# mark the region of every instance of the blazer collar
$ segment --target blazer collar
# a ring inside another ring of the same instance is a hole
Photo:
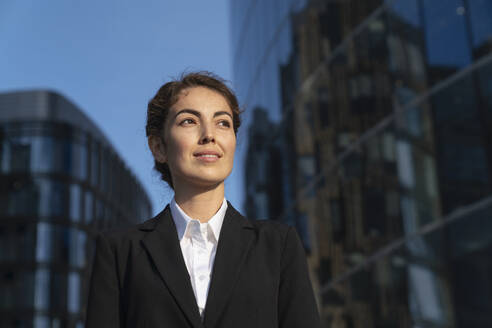
[[[140,230],[149,232],[143,237],[142,242],[163,280],[179,306],[189,321],[192,327],[196,328],[203,327],[190,280],[180,247],[176,228],[168,205],[165,209],[154,218],[143,223],[139,226]],[[228,202],[228,206],[221,229],[209,290],[204,316],[205,327],[214,327],[231,295],[241,269],[255,236],[253,225],[245,218]]]
[[[250,221],[245,218],[238,212],[234,208],[229,202],[221,231],[216,254],[204,315],[204,322],[206,327],[215,327],[231,295],[240,273],[243,265],[256,235],[254,228]]]
[[[148,231],[144,236],[141,241],[144,247],[147,251],[162,279],[165,284],[192,327],[197,328],[202,327],[201,320],[189,277],[179,244],[176,228],[172,219],[169,204],[165,209],[154,218],[145,222],[139,226],[139,230]]]

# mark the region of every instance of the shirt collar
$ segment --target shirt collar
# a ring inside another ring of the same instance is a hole
[[[177,231],[178,235],[178,239],[181,240],[185,233],[189,222],[194,219],[188,216],[179,206],[176,202],[174,196],[170,203],[170,208],[172,217],[174,221]],[[213,215],[207,223],[210,227],[213,233],[216,240],[218,241],[220,234],[220,232],[227,208],[228,206],[225,197],[221,206],[217,212]]]

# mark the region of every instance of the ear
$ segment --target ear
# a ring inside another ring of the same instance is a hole
[[[152,153],[155,160],[160,163],[165,163],[167,160],[167,156],[165,148],[165,146],[162,141],[160,137],[152,135],[148,137],[148,145]]]

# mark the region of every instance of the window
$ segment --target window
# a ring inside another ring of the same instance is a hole
[[[93,196],[91,191],[86,191],[85,194],[85,199],[84,204],[85,208],[84,213],[85,218],[85,222],[89,224],[93,220],[94,214],[93,210],[94,202]]]
[[[65,217],[68,215],[69,195],[69,186],[61,182],[44,179],[35,179],[38,194],[32,196],[37,196],[37,201],[30,204],[39,203],[39,215],[42,217]]]
[[[80,186],[76,184],[72,184],[71,186],[70,184],[70,205],[69,209],[70,213],[70,219],[71,221],[76,222],[80,221],[81,215],[81,200],[82,202],[81,194],[81,190]]]
[[[82,268],[86,265],[86,245],[87,237],[86,233],[77,229],[73,228],[69,228],[70,242],[69,257],[69,261],[70,265],[77,267]]]
[[[68,276],[68,286],[67,290],[68,292],[67,296],[68,304],[67,302],[68,311],[72,313],[76,313],[80,311],[80,278],[79,273],[75,272],[70,272]]]
[[[34,305],[35,309],[40,310],[49,310],[50,298],[49,290],[50,288],[50,275],[48,269],[38,269],[35,274]]]
[[[471,54],[466,32],[464,15],[460,14],[460,9],[463,5],[461,0],[441,0],[439,1],[421,1],[424,12],[426,31],[426,45],[428,56],[428,62],[431,66],[438,67],[463,67],[467,65],[471,62]]]
[[[99,173],[100,167],[99,144],[92,142],[91,151],[91,184],[95,187],[99,186]]]
[[[489,0],[465,0],[470,12],[466,13],[469,17],[472,29],[473,37],[473,45],[477,50],[485,46],[487,43],[490,44],[492,40],[492,2]]]
[[[0,261],[31,261],[34,256],[36,233],[36,225],[22,223],[15,225],[4,225],[0,226]]]
[[[53,248],[53,229],[52,225],[48,223],[41,222],[37,224],[36,254],[36,261],[41,262],[47,262],[52,260]]]

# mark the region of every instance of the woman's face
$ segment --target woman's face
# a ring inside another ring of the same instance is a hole
[[[223,183],[232,170],[236,141],[236,137],[233,126],[232,111],[225,98],[217,92],[205,87],[192,87],[182,91],[178,100],[170,110],[164,128],[164,157],[169,166],[175,189],[184,184],[189,184],[199,186],[211,186]]]

